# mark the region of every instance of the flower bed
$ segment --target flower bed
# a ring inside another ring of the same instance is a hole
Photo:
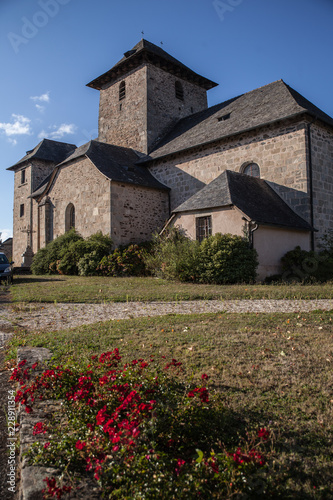
[[[201,384],[185,381],[181,363],[175,359],[167,360],[163,358],[137,359],[125,364],[117,348],[92,358],[88,366],[80,367],[47,366],[42,373],[34,375],[38,362],[29,367],[25,361],[20,361],[11,378],[20,384],[15,400],[25,406],[25,412],[31,413],[37,400],[62,400],[62,412],[51,421],[35,423],[33,435],[45,435],[46,441],[34,444],[28,453],[32,464],[53,465],[63,472],[58,479],[46,478],[45,498],[59,498],[76,487],[82,477],[92,477],[106,498],[167,498],[231,498],[238,494],[254,498],[269,497],[269,481],[268,466],[263,452],[269,440],[269,429],[263,428],[248,434],[240,446],[231,447],[231,438],[226,411],[220,398],[209,391],[209,378],[205,373],[201,377]]]

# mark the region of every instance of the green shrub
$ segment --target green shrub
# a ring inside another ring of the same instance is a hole
[[[217,233],[215,235],[205,239],[200,244],[198,256],[198,264],[199,282],[205,283],[230,284],[245,282],[247,283],[255,280],[256,276],[256,270],[258,263],[256,250],[250,248],[248,243],[243,237],[226,234]]]
[[[185,234],[175,227],[170,227],[161,235],[153,234],[152,248],[151,252],[145,256],[145,261],[147,268],[153,275],[168,279],[175,279],[183,281],[196,281],[196,271],[198,247],[198,242],[191,240],[185,236]]]
[[[93,276],[97,274],[97,270],[100,262],[100,259],[98,254],[96,250],[93,251],[84,255],[79,261],[77,266],[78,270],[78,274],[81,276]]]
[[[281,259],[283,271],[282,280],[287,281],[303,281],[305,282],[313,280],[323,282],[333,279],[333,252],[328,249],[318,253],[313,251],[302,250],[299,245],[295,249],[288,252]]]
[[[59,272],[60,274],[73,275],[78,274],[79,270],[78,266],[81,259],[86,255],[95,252],[95,259],[97,262],[95,269],[95,275],[98,263],[104,256],[109,254],[112,248],[112,241],[109,236],[105,236],[100,232],[96,233],[85,240],[73,229],[51,242],[44,248],[39,250],[34,257],[31,269],[34,274],[49,274]],[[82,264],[80,269],[86,269],[86,266]],[[91,273],[91,265],[88,272]]]
[[[63,258],[70,244],[79,241],[83,240],[82,236],[77,233],[74,229],[72,229],[65,234],[60,236],[51,242],[44,248],[38,250],[33,259],[31,270],[34,274],[50,274],[56,272],[57,262]]]
[[[86,240],[79,240],[69,245],[65,254],[58,264],[57,269],[61,274],[74,275],[80,274],[81,275],[92,275],[97,274],[97,268],[100,261],[103,257],[109,254],[112,248],[112,239],[108,236],[103,236],[101,232],[89,236]],[[81,267],[78,266],[81,261]]]
[[[243,238],[227,234],[223,235],[219,233],[204,240],[200,243],[189,239],[178,229],[174,227],[164,232],[162,236],[154,235],[152,252],[145,257],[146,264],[151,273],[162,278],[205,283],[214,283],[218,284],[248,282],[255,280],[256,274],[256,268],[258,264],[256,251],[250,248],[247,241]]]
[[[145,263],[144,256],[151,246],[152,243],[146,242],[139,244],[131,244],[127,246],[119,247],[113,251],[110,255],[103,257],[99,264],[98,269],[99,274],[106,276],[145,276],[148,272]]]

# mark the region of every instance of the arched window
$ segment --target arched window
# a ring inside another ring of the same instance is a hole
[[[122,81],[119,86],[119,101],[125,99],[126,95],[126,85],[125,81]]]
[[[176,81],[175,84],[175,95],[177,99],[184,100],[184,92],[183,87],[181,83],[182,82]]]
[[[260,178],[260,169],[258,165],[258,164],[251,162],[252,163],[247,163],[246,165],[242,167],[241,171],[245,174],[253,177]]]
[[[65,214],[65,230],[67,233],[70,229],[75,228],[75,208],[73,204],[71,203],[67,206]]]

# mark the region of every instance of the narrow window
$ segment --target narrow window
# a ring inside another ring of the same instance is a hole
[[[260,169],[257,163],[249,163],[243,167],[242,172],[247,175],[258,178],[260,178]]]
[[[73,228],[75,228],[75,208],[73,204],[71,202],[67,207],[65,213],[65,230],[66,232]]]
[[[22,170],[21,171],[21,184],[24,184],[26,181],[26,170],[24,169]]]
[[[70,229],[75,228],[75,208],[76,207],[72,206],[70,212]]]
[[[176,81],[175,84],[175,94],[176,98],[183,101],[184,99],[184,92],[183,87],[181,83],[182,82]]]
[[[20,207],[20,217],[23,217],[24,215],[24,204],[21,204]]]
[[[212,220],[211,216],[203,216],[205,217],[200,217],[196,218],[196,238],[200,243],[203,239],[207,238],[212,235]]]
[[[119,101],[125,99],[126,95],[126,86],[125,81],[122,81],[119,86]]]
[[[220,117],[218,117],[218,121],[221,122],[226,120],[230,118],[231,113],[229,113]]]

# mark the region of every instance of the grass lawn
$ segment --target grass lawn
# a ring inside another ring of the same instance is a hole
[[[245,429],[252,427],[270,427],[275,438],[272,445],[273,459],[269,464],[277,486],[277,498],[292,499],[332,498],[333,416],[332,370],[333,356],[333,311],[298,314],[211,314],[182,316],[170,315],[162,317],[112,321],[63,331],[38,334],[17,332],[10,342],[8,357],[14,358],[18,346],[37,346],[51,348],[55,363],[71,366],[82,363],[92,355],[118,347],[125,359],[146,358],[152,354],[176,358],[184,363],[184,377],[196,379],[203,371],[211,376],[211,389],[216,389],[222,394],[225,407],[232,413],[234,429],[229,430],[244,435]],[[98,287],[103,285],[102,300],[112,300],[110,293],[119,285],[119,291],[114,291],[113,300],[117,300],[128,291],[132,300],[149,292],[148,282],[152,287],[150,301],[160,291],[159,299],[167,300],[178,294],[186,293],[192,298],[199,294],[200,286],[186,292],[184,285],[148,280],[141,281],[146,284],[138,290],[135,283],[140,287],[140,280],[58,278],[58,282],[53,279],[43,278],[43,285],[30,277],[23,279],[12,288],[15,300],[27,300],[33,289],[43,288],[43,301],[52,293],[62,302],[72,286],[74,298],[80,301],[99,297]],[[259,289],[283,295],[282,287],[248,287],[234,287],[245,298],[249,298],[245,288],[266,297]],[[222,296],[230,290],[228,298],[234,297],[233,287],[205,287],[201,293]],[[318,293],[320,287],[309,287],[309,292]],[[295,293],[300,294],[305,287],[294,287]],[[82,298],[79,293],[79,286],[82,291]]]
[[[11,294],[14,302],[55,302],[90,303],[140,301],[168,301],[205,299],[206,300],[217,299],[221,300],[244,299],[328,299],[333,297],[333,284],[329,283],[314,285],[291,284],[283,285],[226,285],[222,286],[173,282],[155,278],[120,278],[98,277],[56,276],[29,276],[15,276],[14,284],[11,288]]]

